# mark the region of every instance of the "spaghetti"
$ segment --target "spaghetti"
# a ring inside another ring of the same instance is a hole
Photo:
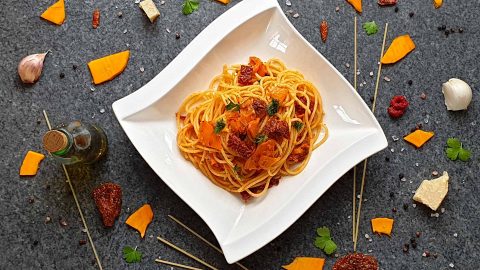
[[[252,197],[259,197],[265,194],[269,187],[279,184],[280,177],[299,174],[306,166],[313,150],[325,142],[328,136],[328,130],[323,121],[324,113],[320,94],[313,84],[305,79],[300,72],[288,69],[282,61],[273,58],[263,63],[258,57],[251,57],[248,65],[223,66],[223,72],[212,79],[208,90],[193,93],[184,100],[176,115],[178,131],[177,144],[184,157],[191,162],[216,185],[228,191],[241,194],[242,198],[246,201]]]

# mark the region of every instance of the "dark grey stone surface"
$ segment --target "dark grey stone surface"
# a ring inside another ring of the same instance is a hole
[[[38,17],[53,1],[2,0],[0,4],[0,92],[0,132],[2,184],[0,190],[0,240],[3,246],[0,269],[95,269],[92,252],[88,244],[79,246],[79,240],[88,240],[60,166],[48,158],[44,160],[37,176],[30,178],[19,177],[17,172],[27,150],[43,151],[40,138],[46,129],[41,110],[47,110],[53,123],[61,123],[76,119],[95,122],[104,127],[109,139],[109,153],[105,161],[92,167],[72,170],[73,180],[105,269],[171,269],[153,262],[157,255],[167,260],[201,266],[159,243],[153,236],[162,235],[221,269],[236,269],[227,264],[221,256],[167,219],[167,214],[173,214],[213,242],[215,238],[202,220],[160,180],[136,151],[120,127],[111,109],[112,102],[135,91],[154,77],[204,28],[218,16],[239,1],[224,6],[213,1],[202,1],[199,11],[187,16],[181,14],[181,1],[167,0],[161,7],[157,1],[162,16],[152,25],[133,1],[67,1],[67,21],[61,26],[53,26]],[[382,269],[447,269],[452,262],[456,269],[480,269],[479,166],[479,132],[480,0],[465,1],[445,1],[445,6],[436,11],[430,1],[399,1],[397,14],[393,7],[381,8],[373,1],[364,1],[364,14],[359,17],[359,24],[373,19],[381,26],[378,34],[368,37],[362,30],[358,34],[360,82],[367,82],[359,91],[369,105],[375,81],[368,73],[376,70],[384,23],[389,22],[388,44],[395,35],[410,33],[418,48],[399,63],[384,68],[383,75],[391,78],[391,82],[382,81],[376,115],[389,140],[389,148],[369,159],[364,205],[360,228],[359,251],[374,254],[378,259]],[[352,173],[348,172],[292,226],[275,240],[242,261],[251,269],[278,269],[298,256],[326,256],[313,246],[316,227],[330,226],[341,256],[352,251],[351,234],[351,209]],[[292,0],[291,8],[280,2],[285,12],[290,9],[300,14],[298,18],[289,17],[297,29],[352,82],[353,78],[353,9],[344,1],[308,1]],[[433,170],[448,171],[451,176],[449,193],[442,206],[446,210],[437,218],[431,216],[432,211],[421,205],[413,209],[411,191],[416,189],[422,179],[430,178]],[[90,194],[94,186],[107,181],[116,182],[123,187],[123,204],[121,216],[112,229],[104,229]],[[86,63],[92,59],[126,49],[132,50],[128,68],[117,78],[90,91],[91,79]],[[474,99],[469,110],[462,112],[448,112],[443,104],[441,84],[452,77],[458,77],[468,82],[474,90]],[[50,50],[41,79],[33,86],[21,85],[16,72],[17,64],[24,55]],[[153,206],[155,217],[144,240],[124,223],[129,214],[147,201]],[[425,129],[435,131],[435,137],[418,151],[403,141],[392,142],[391,135],[402,137],[420,121]],[[446,138],[459,137],[474,155],[468,163],[448,161],[443,152]],[[395,94],[405,94],[412,104],[404,117],[394,122],[386,113],[389,100]],[[392,238],[372,235],[369,219],[379,216],[394,217],[395,223]],[[129,265],[121,258],[124,245],[136,246],[145,255],[141,263]],[[327,44],[320,42],[318,25],[323,18],[331,24]],[[417,231],[421,232],[417,248],[403,254],[402,247]],[[101,25],[96,31],[90,27],[93,8],[101,9]],[[442,24],[457,29],[462,26],[464,34],[454,33],[447,37],[436,28]],[[438,254],[438,258],[421,256],[425,250]],[[330,269],[336,258],[328,256],[326,269]],[[58,219],[65,219],[69,225],[62,228]],[[423,91],[428,95],[426,101],[418,98]],[[407,182],[401,182],[397,176],[404,173]],[[366,241],[365,234],[371,235],[373,242]],[[181,33],[180,40],[175,38],[175,32]],[[48,215],[53,222],[44,223]],[[117,12],[123,12],[123,18],[117,17]],[[58,75],[62,72],[66,75],[62,80]],[[401,206],[405,203],[409,206],[407,211]]]

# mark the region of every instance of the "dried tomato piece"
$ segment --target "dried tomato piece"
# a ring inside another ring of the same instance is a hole
[[[399,118],[403,116],[405,112],[404,110],[399,110],[393,107],[389,107],[387,110],[387,111],[390,116],[390,117],[395,118]]]
[[[308,156],[310,148],[310,144],[308,143],[304,143],[299,146],[295,147],[290,155],[288,156],[287,161],[297,163],[302,162]]]
[[[288,125],[284,120],[280,120],[279,118],[275,116],[270,118],[265,125],[263,132],[264,133],[270,138],[278,141],[282,139],[283,138],[288,139],[289,135],[289,130]]]
[[[241,65],[239,74],[238,78],[238,82],[240,86],[245,86],[253,84],[254,80],[253,79],[254,74],[253,69],[254,68],[249,65]]]
[[[332,270],[378,270],[378,261],[373,256],[367,255],[360,253],[355,253],[353,254],[348,254],[345,256],[338,259],[333,266]]]
[[[395,5],[397,2],[397,0],[378,0],[378,4],[382,6]]]
[[[116,184],[112,183],[105,183],[95,188],[92,193],[95,202],[102,218],[105,227],[111,227],[115,224],[115,220],[119,215],[121,210],[122,200],[122,190],[120,186]]]
[[[241,138],[235,134],[231,134],[228,139],[227,144],[228,147],[233,151],[240,157],[244,159],[248,159],[253,153],[255,150],[255,145],[252,144],[254,143],[249,143],[241,140]]]
[[[95,29],[99,26],[100,22],[100,11],[97,9],[95,9],[93,13],[92,22],[92,27]]]
[[[261,119],[266,116],[267,112],[267,104],[265,101],[256,98],[256,99],[253,100],[253,102],[252,106],[255,112],[256,116],[260,118]]]

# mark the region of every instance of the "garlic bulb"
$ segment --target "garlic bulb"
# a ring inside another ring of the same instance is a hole
[[[445,104],[448,110],[456,111],[461,110],[466,110],[470,103],[472,99],[472,90],[470,86],[465,82],[457,78],[453,78],[446,82],[442,86],[442,92],[444,95],[445,100]]]
[[[44,59],[48,52],[40,54],[34,54],[24,57],[20,62],[18,66],[18,73],[23,83],[35,83],[39,78],[42,72]]]

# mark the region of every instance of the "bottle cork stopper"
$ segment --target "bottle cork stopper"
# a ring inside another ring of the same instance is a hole
[[[68,139],[66,135],[62,132],[55,130],[51,130],[53,131],[49,131],[44,135],[43,139],[43,143],[44,147],[47,151],[52,153],[55,152],[59,151],[65,148],[68,144]]]

